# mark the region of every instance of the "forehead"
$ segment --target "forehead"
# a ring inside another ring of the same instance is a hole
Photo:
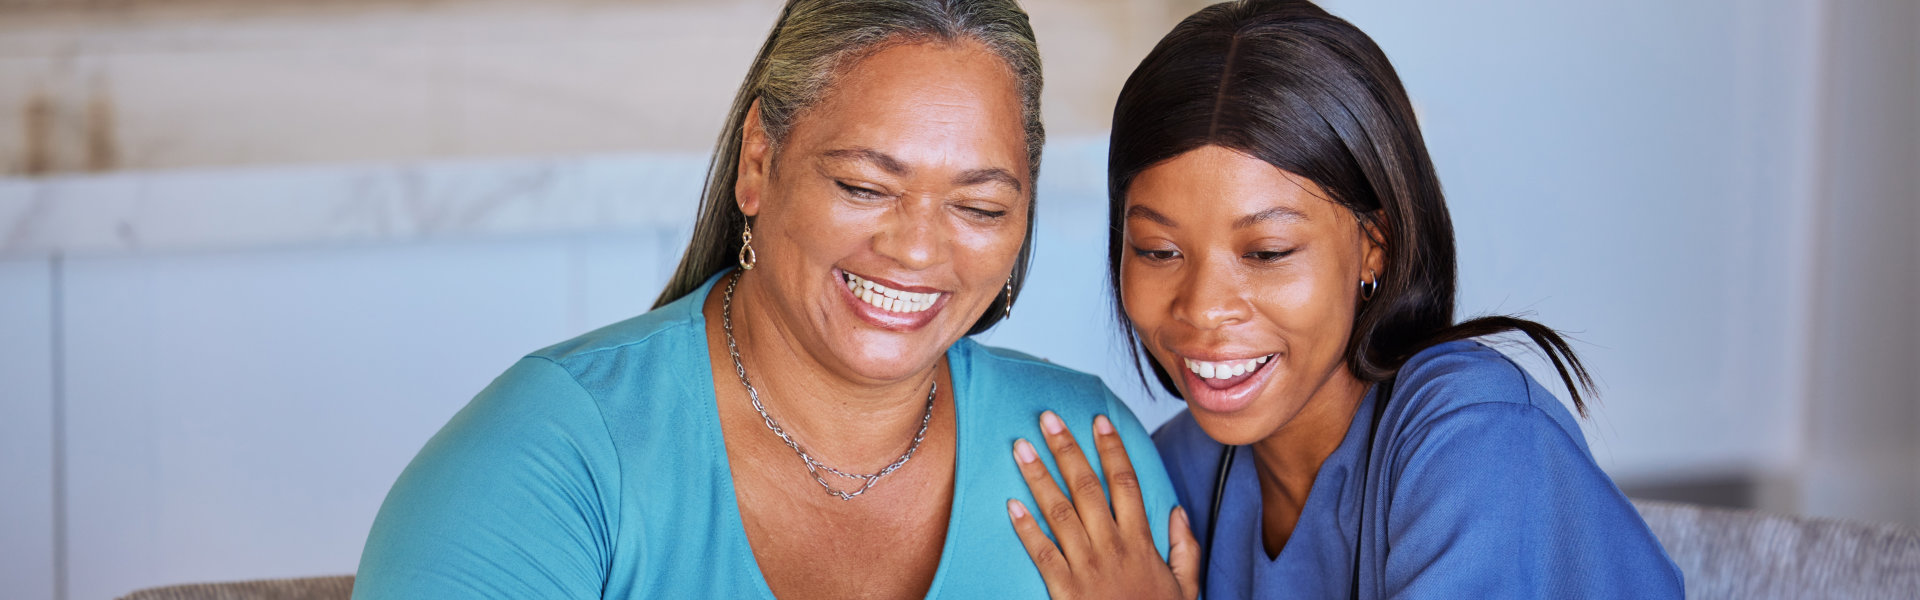
[[[1345,222],[1337,218],[1349,211],[1334,201],[1321,187],[1306,178],[1281,169],[1257,158],[1224,147],[1208,145],[1182,154],[1152,166],[1138,174],[1129,186],[1126,201],[1131,206],[1146,206],[1184,226],[1244,223],[1247,216],[1271,213],[1277,208],[1300,216],[1287,221],[1328,225]]]
[[[976,41],[903,43],[884,48],[845,67],[820,102],[797,118],[788,147],[809,148],[815,153],[850,147],[873,148],[918,169],[949,168],[959,170],[998,166],[1023,178],[1027,176],[1026,143],[1018,83],[1004,61]]]

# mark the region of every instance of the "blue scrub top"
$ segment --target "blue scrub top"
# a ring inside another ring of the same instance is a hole
[[[698,291],[652,312],[537,352],[508,369],[435,435],[400,476],[379,511],[361,559],[353,594],[358,599],[486,598],[509,599],[656,598],[772,598],[743,529],[719,424],[702,307],[718,275]],[[1012,529],[1005,507],[1011,497],[1036,506],[1010,452],[1016,437],[1042,443],[1037,418],[1042,410],[1053,410],[1065,420],[1097,468],[1090,422],[1096,414],[1108,414],[1128,447],[1152,518],[1153,538],[1163,558],[1167,550],[1166,519],[1176,498],[1146,431],[1097,378],[963,338],[948,351],[957,427],[954,497],[947,536],[929,598],[1045,598],[1045,585]]]
[[[1153,435],[1205,553],[1208,600],[1252,598],[1347,598],[1353,585],[1356,536],[1359,542],[1360,598],[1683,598],[1682,576],[1633,506],[1596,464],[1572,415],[1559,401],[1504,355],[1474,341],[1440,344],[1415,355],[1401,370],[1376,435],[1370,435],[1378,388],[1365,397],[1341,444],[1319,469],[1294,532],[1277,557],[1269,559],[1262,542],[1261,496],[1251,450],[1238,451],[1226,482],[1215,539],[1208,539],[1217,469],[1225,447],[1208,437],[1185,411]],[[1365,457],[1370,438],[1373,461]]]

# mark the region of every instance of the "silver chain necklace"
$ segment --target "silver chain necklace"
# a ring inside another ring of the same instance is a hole
[[[848,473],[828,465],[810,456],[778,423],[765,409],[754,386],[750,383],[735,341],[731,316],[731,308],[735,288],[741,277],[741,272],[736,270],[726,287],[723,302],[723,324],[729,353],[741,383],[747,390],[753,407],[763,418],[765,425],[802,459],[813,478],[830,494],[843,500],[850,500],[868,491],[883,477],[892,473],[908,462],[920,446],[929,427],[938,387],[937,379],[929,391],[925,413],[909,448],[895,461],[879,471],[871,474]],[[822,477],[822,471],[844,478],[864,481],[858,488],[850,492],[837,489]]]

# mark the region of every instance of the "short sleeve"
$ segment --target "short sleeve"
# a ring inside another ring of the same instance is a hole
[[[1489,402],[1458,408],[1406,433],[1395,442],[1382,598],[1682,598],[1681,576],[1635,509],[1569,434],[1550,416],[1527,403]]]
[[[353,596],[357,599],[493,598],[498,599],[599,598],[609,572],[613,523],[610,507],[617,506],[618,462],[597,404],[567,371],[549,359],[523,358],[486,388],[425,445],[395,483],[380,509],[362,555]]]

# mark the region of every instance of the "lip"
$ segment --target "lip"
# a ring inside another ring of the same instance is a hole
[[[1190,354],[1176,353],[1176,357],[1183,360],[1175,366],[1185,384],[1186,400],[1196,408],[1210,413],[1225,414],[1235,413],[1251,405],[1272,375],[1281,357],[1280,353],[1234,353],[1213,351]],[[1255,359],[1263,356],[1272,357],[1229,387],[1217,389],[1184,365],[1185,359],[1208,362],[1218,362]]]
[[[897,313],[888,311],[858,299],[848,287],[846,277],[847,272],[839,268],[832,268],[830,274],[833,279],[833,284],[849,309],[856,317],[877,328],[897,332],[908,332],[917,331],[933,321],[948,303],[953,294],[937,288],[900,284],[894,281],[859,273],[853,273],[859,277],[900,291],[920,293],[941,293],[929,309],[913,313]]]

